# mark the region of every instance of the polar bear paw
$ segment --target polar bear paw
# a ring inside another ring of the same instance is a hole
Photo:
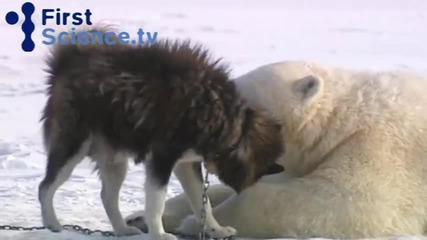
[[[125,221],[128,226],[130,226],[135,227],[139,229],[145,233],[148,233],[148,227],[146,224],[144,216],[140,215],[141,216],[134,215],[136,216],[132,215],[125,218]]]
[[[213,238],[224,238],[236,235],[237,233],[236,229],[233,228],[229,226],[218,226],[218,227],[207,229],[206,228],[207,235],[208,235]]]
[[[214,238],[224,238],[236,235],[237,234],[237,230],[232,227],[228,226],[221,226],[218,224],[213,225],[215,226],[210,226],[206,225],[206,233],[209,237]],[[199,233],[200,229],[200,225],[194,216],[190,216],[186,218],[185,218],[182,223],[180,227],[177,230],[180,232],[185,234],[196,235]]]
[[[146,233],[148,232],[148,227],[146,223],[144,215],[146,213],[143,211],[139,211],[125,218],[127,225],[135,227]],[[173,232],[179,226],[181,222],[181,217],[177,216],[165,214],[162,217],[162,219],[163,225],[166,232]]]
[[[162,233],[158,234],[149,234],[149,239],[152,240],[178,240],[178,239],[175,235],[167,233]]]
[[[135,227],[131,226],[124,226],[115,230],[115,233],[120,236],[129,236],[138,235],[142,234],[142,231]]]

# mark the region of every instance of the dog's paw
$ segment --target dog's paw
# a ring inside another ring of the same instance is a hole
[[[205,230],[210,237],[215,238],[224,238],[236,235],[237,233],[236,229],[233,228],[228,226],[219,226],[215,227],[211,227]]]
[[[53,232],[61,232],[63,229],[62,225],[57,221],[47,222],[47,221],[43,223],[43,226]]]
[[[160,234],[149,234],[149,239],[152,240],[178,240],[178,238],[174,235],[167,233],[164,233]]]
[[[120,236],[129,236],[138,235],[142,234],[142,231],[135,227],[131,226],[125,226],[117,229],[115,229],[115,233]]]

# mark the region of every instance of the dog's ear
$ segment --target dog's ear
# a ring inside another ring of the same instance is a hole
[[[278,164],[275,163],[269,167],[266,172],[265,175],[270,175],[279,173],[284,171],[285,170],[284,167]]]

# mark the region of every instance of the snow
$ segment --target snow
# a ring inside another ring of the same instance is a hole
[[[60,8],[64,11],[84,11],[91,8],[93,22],[116,24],[120,29],[135,33],[140,27],[147,31],[157,31],[159,37],[192,38],[209,46],[217,57],[223,57],[233,68],[233,76],[237,76],[258,66],[276,61],[306,59],[344,67],[374,69],[408,69],[427,74],[427,0],[349,0],[345,1],[333,0],[270,0],[266,1],[244,0],[229,1],[225,0],[206,1],[188,0],[175,1],[171,0],[123,0],[109,3],[97,0],[88,1],[80,0],[69,1],[35,0],[36,12],[32,19],[36,22],[36,32],[32,35],[37,43],[41,42],[40,8]],[[36,189],[44,174],[45,157],[42,145],[39,119],[41,110],[45,102],[44,88],[45,78],[43,59],[49,48],[39,44],[33,53],[25,53],[20,48],[23,35],[18,26],[11,26],[2,21],[0,25],[1,44],[0,63],[0,225],[6,224],[38,227],[41,223]],[[100,184],[96,174],[92,173],[92,164],[86,160],[75,171],[70,179],[58,190],[55,200],[55,206],[61,224],[77,224],[93,229],[112,230],[99,198]],[[121,192],[121,209],[125,216],[144,207],[143,185],[144,171],[141,166],[132,166]],[[70,232],[57,234],[46,231],[25,232],[11,231],[0,231],[0,239],[106,239],[102,237],[89,237]],[[4,16],[10,10],[20,11],[22,1],[2,0],[0,4],[0,15]],[[182,192],[179,183],[173,178],[168,191],[168,198]],[[417,236],[402,236],[395,239],[425,239]],[[122,239],[142,239],[138,236]]]

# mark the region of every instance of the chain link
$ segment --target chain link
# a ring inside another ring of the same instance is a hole
[[[205,178],[203,182],[202,205],[201,214],[201,224],[200,228],[199,239],[204,240],[206,239],[205,233],[206,213],[206,208],[208,201],[207,191],[209,187],[210,183],[208,177],[208,173],[206,170]]]
[[[87,235],[99,234],[106,237],[113,237],[117,236],[114,232],[110,231],[95,230],[91,230],[87,228],[84,228],[78,225],[64,225],[63,228],[66,229],[70,229],[84,234]]]
[[[42,230],[46,228],[44,227],[23,227],[19,226],[5,225],[1,225],[0,228],[0,230],[6,230],[23,231],[27,231]]]

